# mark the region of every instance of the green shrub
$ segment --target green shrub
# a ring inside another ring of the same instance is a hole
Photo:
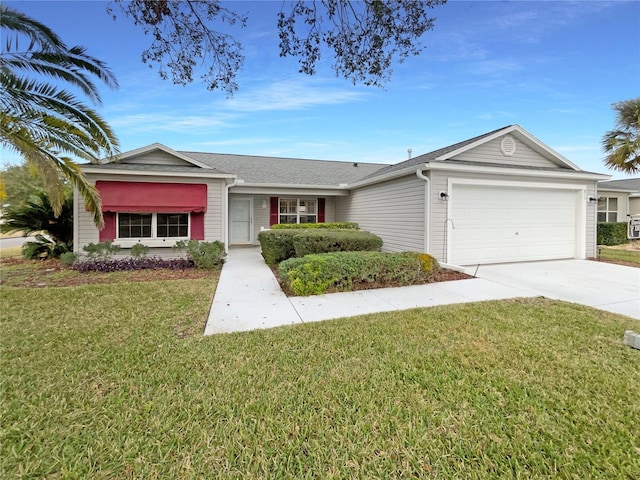
[[[68,251],[60,255],[60,260],[62,265],[67,267],[71,267],[73,264],[77,262],[79,256],[76,253]]]
[[[431,257],[429,262],[425,261],[424,255],[416,252],[386,253],[380,252],[336,252],[324,254],[314,254],[299,258],[293,258],[280,263],[280,278],[286,288],[296,295],[314,295],[332,292],[353,290],[358,285],[374,283],[392,285],[409,285],[426,280],[433,271],[439,268],[437,261]]]
[[[359,230],[359,225],[354,222],[325,222],[323,223],[312,223],[290,224],[276,224],[271,226],[271,229],[342,229]]]
[[[293,229],[276,229],[261,231],[258,235],[258,239],[260,243],[263,257],[268,265],[275,265],[282,261],[295,256],[295,250],[293,242],[293,238],[301,232]]]
[[[114,244],[110,241],[105,241],[97,243],[90,243],[84,246],[83,250],[88,255],[89,259],[96,260],[108,260],[121,249],[120,245]]]
[[[313,254],[346,251],[378,251],[382,246],[383,242],[381,238],[371,233],[357,230],[318,229],[302,231],[297,235],[293,237],[293,243],[297,257],[302,257],[309,254]]]
[[[38,233],[35,237],[35,241],[29,241],[24,243],[21,250],[23,258],[28,259],[39,259],[58,258],[63,254],[70,251],[70,245],[63,241],[59,241],[48,238]]]
[[[131,247],[131,256],[134,258],[142,258],[146,257],[150,250],[150,247],[140,243],[137,243]]]
[[[628,224],[625,222],[612,223],[614,222],[609,222],[605,223],[597,223],[597,245],[616,245],[625,243],[628,241],[627,236],[627,232]]]
[[[207,269],[212,269],[220,267],[224,262],[225,254],[224,243],[219,241],[210,242],[206,242],[195,240],[183,240],[176,242],[174,248],[185,252],[188,258],[193,261],[196,268]]]

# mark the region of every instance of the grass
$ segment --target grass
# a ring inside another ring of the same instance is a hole
[[[622,246],[612,247],[598,246],[599,253],[599,258],[606,260],[629,263],[633,265],[640,266],[640,242],[631,242]]]
[[[0,441],[0,471],[4,478],[209,478],[214,479],[303,478],[635,478],[640,470],[640,370],[640,352],[622,345],[623,330],[638,329],[638,321],[580,306],[541,299],[513,300],[422,309],[205,338],[201,336],[216,281],[205,279],[33,289],[3,286],[1,290],[2,350],[2,431]]]
[[[15,247],[11,247],[1,248],[0,251],[0,259],[20,258],[22,257],[21,253],[21,249],[20,245]]]

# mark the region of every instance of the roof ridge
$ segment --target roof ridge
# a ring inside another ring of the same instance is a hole
[[[186,154],[215,155],[233,157],[240,157],[261,158],[275,160],[287,160],[304,161],[330,163],[361,163],[371,165],[389,166],[389,163],[371,162],[364,161],[360,159],[356,160],[329,160],[323,159],[301,158],[293,157],[271,156],[264,155],[242,154],[230,153],[208,152],[188,151],[180,150],[179,153]]]

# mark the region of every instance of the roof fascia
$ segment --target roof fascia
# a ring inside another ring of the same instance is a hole
[[[280,194],[285,195],[313,195],[336,196],[347,196],[349,193],[346,186],[306,185],[276,184],[254,184],[238,183],[231,188],[230,193],[237,194],[247,194],[270,195]]]
[[[600,174],[591,172],[577,171],[565,172],[561,171],[514,168],[493,167],[469,165],[461,165],[450,162],[436,162],[427,164],[432,171],[442,171],[465,172],[494,174],[524,176],[535,176],[549,178],[570,178],[586,180],[606,180],[612,176],[605,174]]]
[[[373,184],[395,179],[401,177],[406,176],[410,174],[415,174],[417,169],[430,170],[430,163],[421,163],[399,170],[378,176],[363,180],[354,182],[352,184],[348,184],[348,188],[358,188]]]
[[[151,152],[155,150],[160,150],[166,153],[198,167],[205,169],[212,169],[211,167],[192,158],[186,155],[172,149],[160,143],[153,143],[153,144],[143,147],[126,152],[117,156],[115,160],[107,163],[116,163],[123,160]]]
[[[518,125],[511,125],[488,136],[480,139],[472,143],[438,157],[435,160],[439,161],[446,160],[460,154],[510,133],[515,133],[520,136],[523,141],[529,146],[542,151],[557,160],[557,162],[570,168],[576,171],[581,171],[579,167],[557,152],[552,149],[542,142]]]
[[[626,189],[618,188],[602,187],[598,186],[598,191],[600,192],[604,192],[604,191],[608,192],[625,193],[635,193],[640,192],[636,189]]]
[[[236,178],[235,175],[223,173],[202,171],[194,172],[159,171],[157,170],[135,170],[135,171],[123,169],[111,169],[107,170],[89,165],[82,165],[82,171],[87,174],[98,175],[112,175],[135,176],[151,176],[170,177],[193,178],[214,178],[227,179]]]

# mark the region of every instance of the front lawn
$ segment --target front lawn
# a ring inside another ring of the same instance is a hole
[[[5,478],[218,478],[222,479],[303,478],[635,478],[640,470],[640,351],[622,345],[623,330],[640,328],[637,321],[580,306],[540,299],[489,302],[380,314],[276,329],[205,337],[201,336],[215,286],[215,275],[210,278],[140,282],[118,281],[109,284],[37,289],[4,285],[0,288],[2,331],[2,429],[0,441],[0,470]]]
[[[622,245],[610,247],[602,246],[598,246],[599,255],[599,259],[607,261],[612,261],[618,263],[626,264],[632,266],[640,266],[640,241],[634,241]]]

